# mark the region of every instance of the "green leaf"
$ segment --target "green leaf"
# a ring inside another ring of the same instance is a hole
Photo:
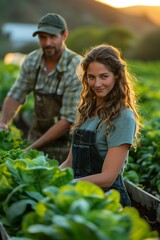
[[[105,195],[103,190],[101,188],[94,184],[89,182],[79,181],[79,183],[78,181],[76,185],[76,189],[79,193],[83,194],[81,195],[85,197],[88,196],[94,196],[96,195],[101,198],[104,198]]]
[[[36,191],[25,191],[26,194],[31,198],[37,201],[41,201],[44,197],[42,194]]]
[[[28,206],[32,207],[31,208],[31,209],[35,209],[34,208],[36,202],[34,200],[28,199],[23,199],[25,200],[21,200],[16,202],[12,204],[11,205],[7,210],[6,213],[6,215],[10,222],[11,221],[15,221],[16,218],[24,214]]]
[[[80,199],[78,200],[73,202],[71,206],[70,207],[69,212],[72,214],[78,214],[82,215],[87,214],[90,210],[91,207],[88,201],[84,199]]]

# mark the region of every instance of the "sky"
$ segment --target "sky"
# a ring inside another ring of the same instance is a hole
[[[137,5],[153,6],[160,6],[160,0],[125,0],[127,1],[123,0],[124,1],[116,0],[97,0],[103,2],[111,6],[116,7],[125,7]]]

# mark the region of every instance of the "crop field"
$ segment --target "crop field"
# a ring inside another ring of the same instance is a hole
[[[57,161],[48,159],[43,153],[36,150],[24,151],[27,142],[23,134],[24,129],[19,126],[20,130],[17,127],[19,123],[17,119],[16,128],[14,122],[10,126],[10,132],[6,132],[0,131],[0,227],[0,239],[3,234],[5,239],[22,240],[40,239],[78,240],[82,239],[87,240],[91,238],[97,240],[112,239],[116,240],[120,239],[133,240],[157,239],[158,235],[156,231],[152,231],[148,223],[140,217],[135,208],[126,208],[122,209],[119,203],[119,196],[115,189],[105,195],[100,188],[92,184],[80,182],[78,184],[73,181],[73,171],[69,168],[63,171],[59,170]],[[143,123],[140,145],[136,149],[130,151],[129,161],[124,173],[124,177],[143,189],[160,199],[160,116],[159,112],[160,94],[159,81],[160,83],[160,62],[149,62],[129,61],[128,66],[130,70],[136,77],[135,88],[139,96],[139,105]],[[14,65],[5,65],[0,61],[0,111],[5,96],[18,75],[19,67]],[[31,96],[25,105],[20,111],[18,119],[30,118],[33,110],[33,96]]]
[[[143,124],[143,129],[142,131],[140,145],[136,151],[131,150],[130,155],[128,166],[124,174],[126,178],[141,186],[146,190],[158,196],[160,195],[160,166],[159,162],[160,154],[160,148],[159,144],[160,140],[160,106],[159,108],[160,100],[160,90],[159,86],[160,82],[160,61],[152,62],[128,61],[128,68],[134,75],[136,79],[135,84],[135,88],[138,94],[139,98],[140,113],[141,113]],[[7,93],[10,87],[14,82],[19,71],[19,67],[14,65],[6,65],[1,62],[0,65],[0,109],[2,105],[3,100]],[[34,97],[30,96],[27,102],[21,111],[20,115],[25,119],[30,118],[33,110],[33,98]]]

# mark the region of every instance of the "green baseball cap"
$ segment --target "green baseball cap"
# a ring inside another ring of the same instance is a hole
[[[34,38],[38,33],[43,32],[48,33],[53,35],[56,34],[60,33],[62,30],[66,30],[67,29],[67,25],[65,19],[61,16],[59,14],[49,13],[45,15],[44,15],[40,20],[38,24],[37,31],[35,31],[32,35]]]

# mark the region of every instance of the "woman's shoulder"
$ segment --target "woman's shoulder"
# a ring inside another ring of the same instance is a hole
[[[114,121],[115,123],[120,122],[129,122],[130,121],[135,122],[136,121],[135,118],[134,113],[131,109],[127,108],[124,108],[119,115]]]
[[[121,112],[120,115],[120,117],[125,118],[136,118],[134,116],[134,112],[132,110],[128,108],[124,108]]]

